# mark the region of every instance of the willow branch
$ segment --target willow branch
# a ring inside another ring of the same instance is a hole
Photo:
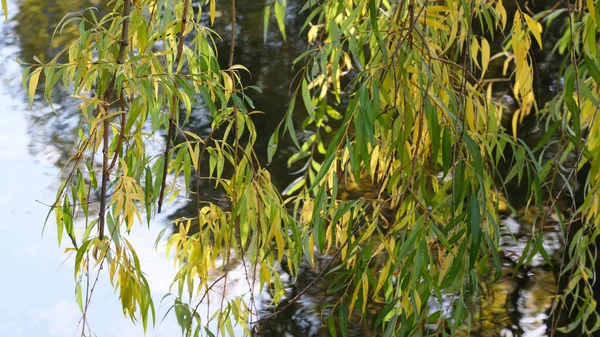
[[[109,118],[105,117],[103,121],[103,157],[102,168],[101,191],[99,217],[98,225],[99,227],[99,237],[101,241],[104,237],[104,226],[105,222],[106,198],[107,188],[110,172],[108,163],[109,159],[108,157],[109,143],[108,139],[109,135]],[[124,63],[124,60],[128,44],[129,24],[130,0],[124,0],[123,5],[123,10],[122,15],[124,19],[122,27],[120,46],[117,62],[120,65]],[[104,94],[104,100],[112,96],[118,70],[115,70],[110,83]],[[104,103],[104,112],[106,113],[109,104]],[[100,111],[100,107],[98,107],[98,112]],[[124,133],[122,129],[120,133]]]
[[[233,104],[234,111],[233,120],[235,130],[234,149],[234,171],[232,177],[232,193],[231,197],[232,201],[232,208],[235,208],[235,203],[237,202],[236,183],[236,171],[238,167],[238,151],[237,146],[239,141],[238,114],[238,109],[234,101]],[[231,69],[235,48],[236,26],[236,4],[235,0],[231,0],[231,20],[232,30],[230,52],[228,65]],[[224,302],[226,296],[228,272],[225,272],[223,284],[224,283],[221,300],[220,307],[223,308]],[[235,230],[229,233],[231,242],[232,241],[235,233],[240,233],[239,226],[239,216],[232,213],[234,217],[235,226]],[[230,247],[226,254],[226,264],[229,265],[230,261],[231,249]],[[221,326],[222,320],[221,316],[219,316],[218,326]],[[234,71],[230,69],[232,77],[235,80]],[[235,82],[234,82],[232,95],[235,95]]]
[[[106,205],[106,196],[108,180],[109,176],[108,163],[108,150],[109,144],[108,139],[108,135],[109,121],[106,117],[103,122],[103,157],[102,168],[101,191],[100,203],[99,220],[99,237],[101,241],[104,236],[105,213]]]
[[[169,125],[164,154],[163,174],[161,184],[158,202],[158,208],[157,212],[160,213],[162,209],[162,206],[166,184],[166,179],[168,171],[169,155],[174,129],[174,123],[175,113],[177,109],[177,104],[178,100],[174,92],[171,111],[169,119]],[[175,63],[175,71],[179,66],[183,50],[184,40],[184,35],[186,27],[188,14],[189,0],[185,0],[183,9],[181,29],[179,33],[179,38]]]
[[[232,0],[231,3],[231,27],[232,25],[231,32],[231,42],[229,60],[228,65],[230,68],[233,64],[234,54],[235,49],[236,31],[236,11],[235,0]]]

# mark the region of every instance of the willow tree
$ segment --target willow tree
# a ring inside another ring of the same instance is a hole
[[[85,319],[92,292],[84,293],[78,282],[103,268],[119,295],[125,314],[134,320],[140,316],[144,329],[155,314],[149,286],[128,235],[132,227],[147,222],[179,194],[200,194],[200,180],[207,179],[227,194],[229,202],[219,203],[199,199],[197,217],[177,219],[167,244],[179,269],[174,281],[174,312],[186,335],[209,333],[197,309],[203,294],[211,290],[211,272],[228,265],[234,256],[252,267],[248,279],[270,289],[276,305],[284,293],[280,266],[297,278],[300,264],[329,255],[316,279],[333,270],[337,274],[329,289],[339,295],[325,316],[332,334],[345,334],[346,319],[372,302],[384,303],[372,330],[388,336],[427,334],[427,322],[436,321],[437,333],[446,334],[469,321],[469,299],[476,294],[478,277],[488,274],[498,276],[502,269],[498,252],[499,210],[503,208],[503,184],[526,177],[527,205],[555,207],[561,195],[573,192],[569,184],[579,167],[587,163],[591,168],[584,202],[561,220],[568,235],[571,223],[582,223],[568,252],[570,258],[561,275],[569,275],[569,287],[556,298],[556,311],[570,305],[582,312],[566,330],[579,326],[587,333],[598,329],[584,323],[597,318],[589,263],[599,220],[600,131],[596,121],[600,75],[596,41],[598,13],[595,0],[583,1],[534,14],[522,3],[508,13],[502,1],[352,1],[307,1],[300,11],[308,13],[303,35],[310,47],[297,60],[298,75],[288,113],[272,136],[267,150],[269,161],[276,155],[280,137],[289,137],[298,149],[288,163],[302,163],[303,171],[283,192],[276,189],[254,146],[257,134],[252,118],[253,104],[241,79],[245,66],[233,64],[235,41],[235,0],[231,4],[232,30],[230,60],[225,70],[218,65],[212,25],[218,18],[215,0],[207,0],[205,6],[193,7],[190,0],[114,0],[112,11],[101,16],[92,9],[64,18],[59,27],[78,25],[79,37],[49,61],[28,66],[22,78],[32,101],[41,79],[47,101],[59,80],[80,102],[81,123],[78,142],[53,206],[60,243],[66,233],[74,251],[77,298]],[[564,89],[548,106],[536,102],[533,49],[542,46],[544,25],[553,20],[563,20],[566,28],[555,52],[564,55]],[[541,148],[558,134],[565,146],[555,161],[542,162],[531,147],[517,138],[520,122],[531,115],[559,123],[542,138]],[[285,308],[251,323],[253,304],[239,298],[221,302],[221,311],[214,319],[223,335],[237,322],[249,333]],[[518,106],[502,124],[504,107],[494,94],[498,79],[489,77],[490,66],[499,62],[504,66],[502,76]],[[204,138],[185,129],[194,105],[204,104],[212,115],[212,132]],[[285,31],[286,0],[275,0],[265,6],[265,25],[273,18],[285,39]],[[431,317],[427,302],[454,293],[451,315]],[[558,189],[552,186],[550,176],[571,152],[577,159]],[[507,148],[521,157],[502,180],[496,176]],[[146,143],[162,132],[167,136],[160,154],[149,150]],[[299,105],[306,115],[301,138],[292,117]],[[347,199],[343,194],[353,190],[364,191],[361,198]],[[581,293],[575,302],[563,302],[567,293]],[[532,241],[530,255],[544,249]],[[287,303],[301,299],[304,289]],[[176,135],[185,141],[174,145]],[[209,170],[200,170],[207,160]]]

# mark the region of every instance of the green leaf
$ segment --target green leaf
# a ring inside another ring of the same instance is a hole
[[[293,142],[295,146],[299,149],[300,147],[296,134],[294,127],[293,118],[292,118],[295,105],[296,94],[294,94],[291,99],[286,116],[286,130]]]
[[[76,279],[79,272],[80,267],[81,269],[81,263],[84,255],[87,251],[88,247],[93,240],[96,240],[94,239],[89,239],[85,241],[84,241],[77,251],[76,257],[75,260],[75,267],[74,276]]]
[[[587,67],[588,72],[592,77],[597,85],[600,85],[600,70],[597,63],[595,59],[593,59],[586,55],[584,55],[585,63],[586,69]]]
[[[267,162],[269,165],[272,161],[272,159],[277,150],[279,139],[279,127],[281,126],[277,126],[277,127],[271,136],[270,136],[267,149],[267,158],[268,156]]]
[[[83,313],[84,311],[83,302],[82,297],[81,284],[79,281],[76,285],[75,294],[76,292],[76,300],[80,309],[80,312]]]
[[[153,186],[152,181],[152,171],[149,166],[145,166],[145,179],[144,192],[146,211],[147,223],[149,227],[152,214],[152,205],[154,198]]]
[[[267,39],[268,30],[271,12],[271,7],[266,5],[263,11],[263,43],[266,43]]]
[[[290,195],[292,194],[303,186],[305,185],[305,175],[301,176],[296,179],[286,187],[282,193],[282,195]]]
[[[369,4],[369,8],[370,22],[375,36],[379,44],[379,50],[381,51],[383,59],[386,60],[388,59],[387,52],[387,48],[382,39],[379,29],[378,23],[379,9],[379,5],[377,0],[372,0]]]
[[[306,79],[303,79],[302,83],[302,87],[301,90],[303,101],[307,111],[308,115],[314,118],[314,113],[315,109],[312,103],[312,100]]]
[[[425,103],[425,110],[428,128],[431,136],[431,143],[433,150],[433,159],[437,162],[438,153],[440,146],[440,137],[441,139],[440,131],[440,127],[439,122],[437,118],[437,114],[430,100],[426,98]]]
[[[287,5],[287,1],[285,0],[276,0],[274,4],[274,9],[276,21],[283,38],[285,42],[286,40],[285,23],[285,14]]]
[[[447,126],[443,129],[442,144],[442,164],[444,176],[445,178],[448,173],[452,163],[452,143],[451,139],[450,130]]]
[[[472,193],[470,201],[470,214],[469,218],[470,224],[470,233],[471,241],[470,248],[469,265],[469,269],[472,269],[478,257],[481,240],[481,215],[479,206],[479,202],[477,198],[477,193]]]
[[[339,304],[339,308],[338,312],[339,316],[338,322],[340,323],[340,330],[341,334],[343,337],[347,337],[348,333],[348,325],[347,327],[348,320],[348,316],[346,312],[346,308],[344,302],[340,302]]]
[[[190,190],[190,180],[191,176],[192,166],[190,158],[191,154],[185,149],[183,157],[184,161],[183,166],[184,174],[184,178],[187,192],[188,191]]]

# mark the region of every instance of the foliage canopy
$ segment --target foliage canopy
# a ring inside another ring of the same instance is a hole
[[[586,324],[598,319],[592,287],[594,241],[600,216],[600,128],[597,123],[600,65],[597,56],[598,9],[596,1],[581,1],[532,13],[526,4],[471,0],[419,1],[307,0],[299,12],[307,17],[302,36],[309,46],[295,61],[298,72],[287,114],[268,141],[267,163],[277,155],[281,137],[288,137],[297,149],[287,162],[302,167],[294,181],[281,192],[273,183],[267,165],[254,147],[258,131],[251,117],[258,112],[247,93],[261,88],[245,86],[240,73],[248,69],[232,62],[236,38],[234,0],[231,9],[232,42],[228,67],[220,67],[211,24],[218,20],[216,0],[197,5],[188,0],[114,0],[111,11],[101,14],[92,8],[63,18],[55,34],[68,27],[78,27],[79,36],[51,59],[27,66],[22,79],[32,103],[41,81],[44,96],[51,105],[53,89],[60,82],[78,100],[81,117],[79,136],[51,211],[55,213],[59,244],[66,234],[74,252],[77,299],[85,318],[91,294],[83,294],[79,281],[105,266],[112,285],[118,290],[124,313],[134,320],[140,317],[144,328],[155,316],[149,285],[128,234],[135,224],[147,222],[180,194],[200,194],[200,181],[207,180],[226,194],[227,202],[198,201],[196,217],[176,219],[167,247],[179,270],[173,282],[173,310],[185,335],[212,334],[197,309],[203,295],[211,289],[214,270],[227,268],[235,257],[250,267],[247,282],[269,289],[275,306],[285,295],[282,267],[296,279],[304,260],[312,264],[329,255],[316,278],[333,275],[329,290],[338,295],[325,314],[330,333],[346,335],[346,320],[374,303],[382,304],[371,330],[386,335],[452,334],[471,322],[469,307],[481,277],[498,278],[503,270],[498,249],[501,218],[512,184],[526,189],[525,205],[557,213],[564,235],[573,235],[560,275],[574,281],[555,300],[557,310],[582,312],[562,331],[578,328],[589,335],[600,327]],[[565,58],[556,76],[564,81],[551,101],[536,94],[535,51],[544,47],[544,31],[555,21],[563,28],[553,51]],[[274,316],[256,318],[256,304],[239,298],[221,302],[221,311],[213,317],[221,334],[233,334],[232,325],[239,324],[249,334]],[[265,36],[272,17],[286,41],[287,0],[273,0],[264,7]],[[185,129],[194,107],[202,105],[212,114],[211,133],[205,138]],[[533,117],[542,121],[543,137],[533,145],[520,138],[521,125]],[[575,200],[577,170],[587,165],[589,172],[582,203],[558,209],[563,200]],[[429,312],[429,301],[456,294],[448,316]],[[533,238],[518,264],[538,253],[549,259],[538,238]],[[167,138],[160,153],[153,152],[147,144],[163,131]],[[305,116],[300,132],[292,117],[301,107]],[[518,107],[509,112],[501,94],[512,96]],[[545,155],[549,144],[559,144],[553,158]],[[563,302],[568,294],[579,294],[575,301]]]

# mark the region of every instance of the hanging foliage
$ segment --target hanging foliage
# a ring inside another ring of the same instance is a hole
[[[173,309],[184,335],[210,334],[207,321],[215,319],[219,333],[233,335],[233,326],[239,324],[249,336],[301,297],[314,281],[279,308],[285,289],[281,276],[282,267],[296,280],[304,262],[321,266],[315,279],[333,275],[328,289],[336,298],[325,315],[331,335],[346,335],[349,317],[363,317],[372,303],[382,304],[370,326],[373,332],[385,336],[456,332],[471,324],[470,300],[479,293],[478,280],[491,274],[494,281],[503,275],[499,248],[501,213],[507,211],[504,196],[511,182],[526,187],[525,205],[553,210],[564,197],[575,200],[577,191],[585,191],[582,203],[558,212],[569,244],[560,277],[568,277],[568,287],[556,296],[554,309],[581,312],[563,331],[578,329],[589,335],[600,328],[587,323],[599,320],[593,293],[593,252],[600,212],[600,131],[597,123],[600,71],[597,50],[598,15],[595,0],[555,7],[534,15],[525,4],[509,11],[502,1],[335,0],[306,1],[298,13],[308,17],[302,34],[310,46],[295,62],[298,73],[288,111],[270,139],[267,154],[269,163],[275,157],[282,137],[288,137],[298,150],[288,158],[288,166],[301,165],[293,182],[279,192],[255,149],[257,131],[252,118],[254,112],[240,73],[249,70],[233,63],[236,36],[234,0],[228,9],[232,13],[229,66],[220,68],[215,45],[216,34],[210,27],[218,18],[216,0],[207,0],[197,7],[188,0],[115,0],[111,11],[102,15],[92,8],[65,17],[56,29],[78,26],[80,36],[47,62],[28,65],[22,77],[31,105],[41,84],[44,98],[51,104],[53,88],[60,82],[79,102],[81,121],[78,140],[53,206],[60,243],[66,233],[74,254],[77,299],[85,319],[92,292],[82,294],[81,280],[105,267],[126,313],[133,321],[141,318],[144,330],[155,317],[150,288],[128,234],[133,226],[147,223],[180,194],[200,194],[200,180],[208,180],[227,195],[227,202],[198,201],[197,216],[174,220],[174,233],[168,237],[167,250],[179,270],[173,282]],[[221,301],[220,310],[213,318],[201,317],[197,306],[211,289],[215,270],[226,269],[235,258],[250,266],[247,281],[271,292],[276,311],[256,320],[255,304],[238,297]],[[558,76],[565,83],[550,103],[536,97],[536,68],[534,51],[544,47],[544,29],[553,20],[562,20],[566,27],[554,50],[566,59]],[[185,129],[193,108],[203,104],[212,116],[211,132],[205,138]],[[295,38],[285,34],[287,1],[274,0],[264,7],[265,39],[272,14],[284,40]],[[534,145],[519,138],[522,123],[533,117],[546,122],[545,135]],[[496,92],[498,83],[508,84],[508,93],[518,107],[509,113]],[[547,143],[558,137],[564,145],[551,161],[542,158]],[[452,298],[447,314],[429,312],[428,302],[442,302]],[[532,239],[523,260],[547,252]],[[305,113],[301,136],[292,116],[300,109]],[[588,179],[576,187],[577,170],[588,165]],[[164,136],[166,140],[158,153],[147,145]],[[516,157],[505,173],[508,154]],[[76,223],[84,223],[84,231],[75,231]],[[568,161],[572,170],[559,171]],[[577,301],[562,301],[572,293]]]

